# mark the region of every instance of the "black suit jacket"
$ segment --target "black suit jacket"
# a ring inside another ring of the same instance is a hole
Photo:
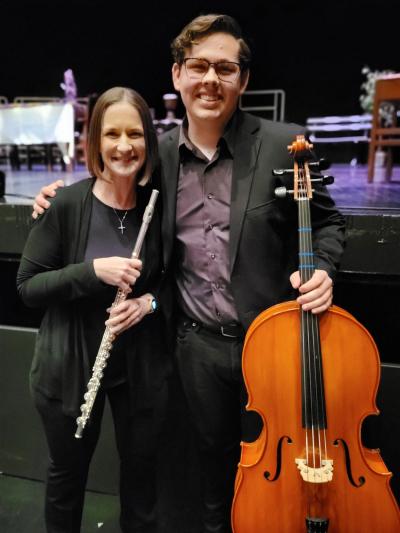
[[[294,295],[289,280],[290,274],[298,269],[297,204],[290,198],[281,200],[276,198],[274,192],[276,187],[283,184],[292,190],[293,178],[289,176],[280,181],[272,175],[272,168],[293,168],[293,162],[288,153],[287,147],[302,130],[300,126],[267,121],[238,110],[236,120],[237,129],[234,150],[230,220],[230,266],[232,289],[240,321],[246,329],[260,312],[271,305],[290,298]],[[342,252],[344,233],[344,218],[336,209],[332,200],[323,186],[317,186],[311,205],[312,213],[314,251],[316,255],[316,268],[324,269],[333,277]],[[164,264],[173,276],[174,260],[176,197],[179,169],[179,127],[160,137],[160,153],[162,168]]]

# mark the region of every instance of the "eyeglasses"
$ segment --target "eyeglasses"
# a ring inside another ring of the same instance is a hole
[[[184,64],[188,77],[192,79],[202,79],[208,72],[210,67],[212,66],[217,76],[221,81],[233,83],[237,80],[241,70],[241,66],[239,63],[226,61],[216,62],[209,62],[208,60],[200,58],[184,58]]]

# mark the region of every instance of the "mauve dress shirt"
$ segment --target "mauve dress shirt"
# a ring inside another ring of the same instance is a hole
[[[177,195],[176,218],[176,232],[178,260],[177,281],[179,306],[186,315],[209,326],[224,325],[239,322],[231,288],[230,277],[229,243],[230,229],[230,211],[235,121],[233,120],[218,144],[217,150],[212,159],[208,159],[188,138],[186,120],[182,125],[179,138],[180,166]]]

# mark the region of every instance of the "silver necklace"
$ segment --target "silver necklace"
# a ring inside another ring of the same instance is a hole
[[[124,221],[127,215],[128,211],[129,210],[126,210],[122,218],[122,220],[119,216],[116,210],[113,207],[113,210],[118,219],[120,223],[120,225],[118,228],[121,232],[122,236],[123,234],[123,233],[126,228],[123,224]]]

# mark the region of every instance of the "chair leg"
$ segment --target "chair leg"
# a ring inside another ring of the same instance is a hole
[[[45,152],[45,163],[48,171],[52,171],[53,169],[53,165],[52,148],[51,144],[45,144],[45,148],[44,146]]]
[[[368,181],[369,183],[373,182],[374,175],[375,155],[376,147],[374,142],[370,141],[369,151],[368,158]]]
[[[386,171],[385,178],[387,182],[391,181],[393,162],[393,154],[392,147],[389,146],[386,153]]]
[[[32,162],[30,146],[28,145],[26,145],[26,150],[27,166],[28,170],[32,170]]]
[[[17,145],[12,145],[10,149],[10,154],[9,154],[11,166],[12,170],[20,170],[20,161],[18,147]]]

